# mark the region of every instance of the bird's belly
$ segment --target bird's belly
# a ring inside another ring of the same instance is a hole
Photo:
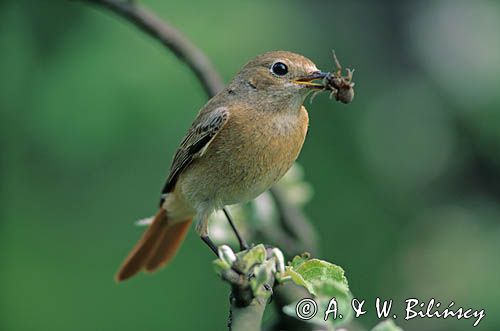
[[[234,172],[231,176],[228,172],[220,183],[220,187],[215,195],[220,205],[230,205],[245,202],[252,200],[275,184],[289,169],[292,165],[295,159],[284,160],[265,162],[260,163],[258,166],[254,165],[250,167],[243,165],[235,165]]]
[[[196,203],[209,201],[216,208],[252,200],[277,182],[289,169],[298,155],[298,151],[289,151],[288,155],[277,155],[284,150],[277,151],[270,146],[265,149],[257,149],[250,153],[242,151],[235,153],[219,153],[211,155],[207,155],[207,159],[193,163],[182,182],[183,190],[190,199]]]
[[[253,199],[269,188],[281,178],[289,169],[298,156],[304,141],[307,129],[307,118],[297,122],[301,125],[290,125],[287,130],[277,130],[272,127],[252,127],[247,124],[244,129],[231,128],[218,134],[204,155],[199,159],[194,161],[183,175],[181,191],[195,205],[201,203],[209,203],[215,209],[228,205],[249,201]],[[254,130],[249,134],[241,134],[241,130],[249,130]],[[272,125],[272,121],[268,125]]]

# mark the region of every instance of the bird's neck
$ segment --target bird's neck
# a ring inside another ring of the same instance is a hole
[[[239,103],[244,103],[251,107],[259,108],[259,110],[276,112],[277,111],[284,111],[292,113],[299,113],[299,112],[307,94],[293,93],[286,93],[280,90],[275,91],[266,89],[265,90],[250,86],[245,82],[237,82],[240,84],[230,84],[226,89],[221,92],[226,98],[231,99],[238,100]]]

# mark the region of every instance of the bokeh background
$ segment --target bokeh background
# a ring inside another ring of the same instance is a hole
[[[298,1],[142,1],[181,30],[206,53],[227,81],[248,59],[268,50],[284,49],[299,52],[314,60],[321,69],[334,69],[330,51],[334,47],[343,65],[355,68],[356,100],[347,107],[320,95],[308,106],[312,125],[299,161],[315,195],[304,209],[319,233],[320,257],[345,267],[353,294],[372,302],[375,297],[394,298],[397,310],[406,297],[435,298],[447,305],[451,299],[460,306],[486,309],[486,317],[476,330],[500,330],[500,203],[500,3],[496,1]],[[218,330],[226,328],[229,289],[212,271],[210,252],[193,233],[170,268],[152,276],[142,275],[123,285],[114,284],[113,275],[122,259],[142,230],[132,225],[136,219],[153,214],[172,155],[181,137],[206,98],[196,78],[169,51],[121,19],[77,1],[30,1],[6,0],[0,1],[0,330]],[[473,321],[415,319],[409,322],[396,321],[407,330],[471,330]],[[377,319],[372,314],[358,320],[362,325],[373,326]]]

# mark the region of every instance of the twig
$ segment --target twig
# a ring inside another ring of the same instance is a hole
[[[231,303],[230,314],[228,325],[230,331],[232,330],[259,331],[261,330],[262,319],[267,303],[257,299],[255,299],[247,306],[243,307],[239,307]],[[234,300],[231,297],[230,301]]]
[[[263,245],[259,245],[251,249],[241,252],[229,268],[222,270],[220,274],[223,280],[230,284],[231,288],[229,320],[228,323],[229,330],[237,330],[254,331],[261,330],[262,319],[267,303],[273,292],[273,288],[276,280],[275,274],[278,268],[284,269],[284,266],[276,267],[280,262],[276,261],[275,249],[269,248],[265,249]],[[261,261],[262,255],[255,253],[260,250],[265,253],[265,261]]]

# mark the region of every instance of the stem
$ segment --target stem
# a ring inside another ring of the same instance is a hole
[[[247,331],[260,331],[261,329],[262,318],[266,307],[266,303],[261,303],[258,299],[254,299],[251,304],[243,308],[240,308],[232,304],[230,311],[229,330],[234,331],[242,330]]]

